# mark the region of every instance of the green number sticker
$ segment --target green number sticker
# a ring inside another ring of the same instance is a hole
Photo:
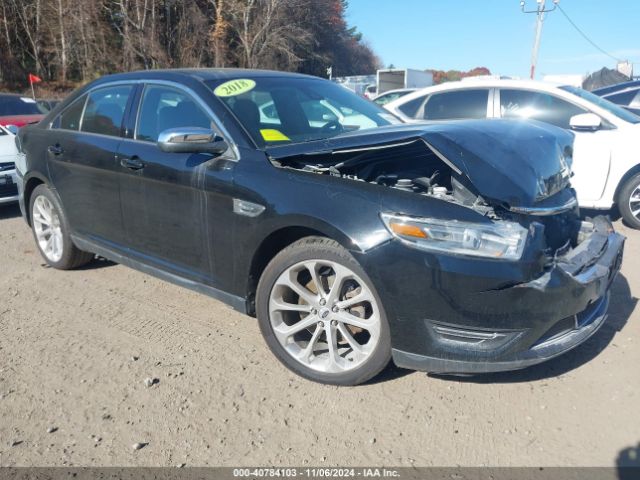
[[[250,79],[234,79],[221,84],[214,91],[214,95],[221,97],[227,97],[236,96],[250,91],[256,86],[256,82]]]

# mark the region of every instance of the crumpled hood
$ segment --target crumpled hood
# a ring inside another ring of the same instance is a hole
[[[422,141],[453,168],[467,177],[485,199],[505,204],[511,207],[533,207],[566,187],[569,182],[573,138],[573,134],[565,130],[536,121],[496,120],[471,120],[429,124],[416,124],[384,127],[347,133],[324,140],[266,148],[266,152],[273,159],[280,160],[294,156],[308,156],[345,153],[351,150],[387,147],[412,141]]]

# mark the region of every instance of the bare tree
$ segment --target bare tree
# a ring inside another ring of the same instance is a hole
[[[61,72],[60,79],[64,82],[66,82],[67,76],[67,51],[65,33],[64,22],[65,12],[63,8],[63,0],[57,0],[57,4],[58,8],[57,13],[59,30],[60,46],[60,58]]]
[[[346,25],[343,0],[0,0],[0,81],[18,87],[23,86],[30,71],[49,81],[57,81],[69,88],[69,82],[85,82],[106,73],[142,68],[226,66],[307,71],[318,74],[330,64],[339,66],[341,71],[346,71],[349,65],[359,65],[358,69],[367,70],[373,62],[365,60],[373,54]]]
[[[33,61],[36,74],[40,74],[44,69],[41,62],[41,24],[42,0],[10,0],[13,12],[15,16],[16,22],[14,29],[20,31],[24,36],[15,35],[14,37],[23,50]]]
[[[230,25],[224,13],[225,9],[225,0],[210,0],[215,11],[215,21],[210,33],[210,44],[212,45],[214,54],[214,67],[223,67],[226,65],[227,55],[227,40]]]
[[[282,59],[285,69],[296,65],[301,60],[296,54],[296,45],[308,43],[310,39],[309,33],[289,21],[291,16],[287,14],[289,10],[295,8],[298,2],[294,0],[235,0],[228,8],[228,14],[230,18],[230,27],[238,39],[238,62],[241,67],[253,68],[270,66],[268,61]]]

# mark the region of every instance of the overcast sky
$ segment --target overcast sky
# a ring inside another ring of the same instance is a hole
[[[525,77],[529,72],[536,14],[522,14],[518,0],[349,0],[348,21],[357,27],[386,65],[393,63],[396,67],[468,70],[477,66],[487,66],[493,73]],[[635,62],[635,75],[640,74],[640,0],[561,0],[560,5],[577,26],[596,44],[614,57]],[[595,71],[604,66],[614,69],[616,61],[596,49],[575,30],[560,11],[548,13],[544,23],[537,71],[540,76],[547,74],[582,74]],[[526,7],[533,10],[536,6],[536,0],[527,0]],[[547,0],[547,7],[553,6],[552,0]]]

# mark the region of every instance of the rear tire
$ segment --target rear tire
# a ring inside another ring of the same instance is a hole
[[[629,226],[635,229],[640,229],[640,173],[630,178],[624,185],[621,190],[618,199],[618,209],[625,223]]]
[[[321,383],[337,385],[357,385],[374,377],[389,363],[391,356],[391,344],[389,328],[382,304],[369,277],[349,252],[333,240],[320,237],[306,237],[294,243],[277,254],[267,266],[259,281],[256,298],[256,308],[259,325],[267,344],[276,357],[288,368],[302,377]]]
[[[33,234],[38,249],[48,265],[56,269],[67,270],[79,267],[89,262],[94,258],[93,254],[79,250],[72,242],[69,225],[65,214],[57,197],[47,185],[41,184],[33,190],[29,204],[29,209]]]

